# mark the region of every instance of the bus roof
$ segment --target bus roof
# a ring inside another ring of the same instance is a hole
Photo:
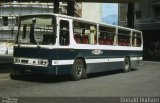
[[[91,23],[96,24],[107,26],[111,27],[116,28],[116,27],[121,29],[132,30],[137,32],[141,32],[141,31],[134,29],[121,26],[118,26],[110,24],[98,22],[89,20],[82,18],[69,16],[61,14],[49,13],[37,13],[35,14],[24,15],[18,16],[21,18],[22,16],[22,18],[26,16],[32,16],[36,15],[34,16],[39,15],[43,15],[54,16],[66,18],[76,20],[87,22]]]

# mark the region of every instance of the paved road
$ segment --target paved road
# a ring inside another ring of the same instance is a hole
[[[144,62],[144,64],[140,66],[136,67],[134,71],[127,73],[123,73],[119,71],[103,73],[91,75],[90,74],[89,79],[86,79],[78,81],[72,81],[67,77],[42,76],[37,76],[39,75],[29,77],[27,76],[19,80],[12,80],[9,78],[9,74],[7,73],[0,74],[0,97],[2,96],[19,97],[23,96],[32,97],[32,96],[37,97],[68,97],[94,97],[92,96],[101,97],[111,97],[128,96],[126,97],[133,96],[149,96],[160,97],[160,63],[156,62]]]

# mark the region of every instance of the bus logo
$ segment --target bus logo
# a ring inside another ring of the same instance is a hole
[[[103,51],[99,50],[93,50],[91,53],[95,55],[99,55],[103,54]]]

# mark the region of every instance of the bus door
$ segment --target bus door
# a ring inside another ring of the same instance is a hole
[[[70,37],[71,32],[71,26],[69,25],[73,24],[70,22],[73,20],[64,18],[59,18],[59,38],[58,36],[59,40],[59,41],[58,45],[59,43],[58,48],[59,48],[58,51],[58,60],[67,60],[71,59],[71,56],[72,54],[69,48],[71,41],[70,43],[71,38],[70,40],[71,36]]]
[[[70,42],[70,26],[69,28],[70,21],[67,19],[60,18],[59,21],[59,45],[62,46],[66,46],[64,47],[69,46]]]

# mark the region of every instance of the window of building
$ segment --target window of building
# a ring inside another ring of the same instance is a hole
[[[152,11],[153,9],[153,14],[154,18],[158,18],[159,20],[160,14],[160,6],[157,6],[153,7]]]
[[[103,26],[101,26],[100,25],[99,30],[98,43],[101,45],[114,45],[115,43],[114,44],[115,40],[115,36],[116,32],[115,34],[116,29],[114,28],[107,27]]]
[[[8,26],[8,17],[4,17],[2,18],[3,20],[3,24],[4,26]]]
[[[141,17],[141,11],[137,11],[135,12],[136,16],[135,14],[136,18],[136,19],[140,19]]]
[[[73,24],[73,30],[74,38],[76,42],[76,43],[81,44],[92,44],[93,45],[97,43],[97,26],[95,24],[85,23],[78,21],[74,21]]]
[[[131,34],[130,36],[131,31],[126,30],[122,29],[118,29],[118,45],[121,46],[130,46],[131,42],[130,44],[131,38]]]
[[[0,17],[0,26],[2,26],[2,17]]]

